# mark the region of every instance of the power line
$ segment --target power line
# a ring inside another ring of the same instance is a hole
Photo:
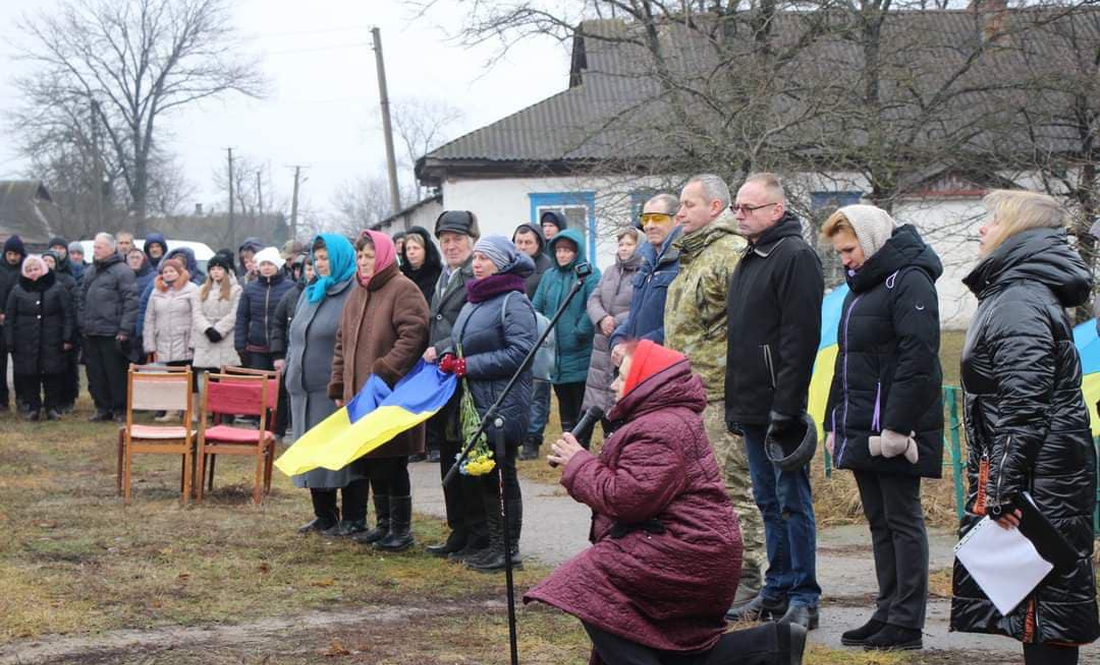
[[[371,42],[356,42],[352,43],[306,48],[273,50],[275,51],[266,50],[260,51],[264,55],[273,55],[318,52],[338,50],[343,50],[371,46]]]

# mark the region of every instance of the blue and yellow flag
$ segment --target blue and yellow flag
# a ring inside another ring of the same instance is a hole
[[[301,474],[319,467],[337,470],[378,448],[399,434],[425,421],[442,408],[453,395],[458,380],[452,375],[439,371],[438,365],[421,362],[391,390],[382,379],[372,375],[351,401],[308,431],[275,461],[274,465],[287,475]]]
[[[836,357],[838,352],[838,328],[841,320],[844,300],[849,291],[847,284],[842,284],[823,298],[822,310],[821,339],[813,370],[809,391],[808,410],[818,427],[819,440],[825,440],[823,427],[826,415],[827,402],[834,374]]]
[[[1089,413],[1092,436],[1100,436],[1100,419],[1097,415],[1096,410],[1097,403],[1100,399],[1100,339],[1098,335],[1096,320],[1089,320],[1075,327],[1074,332],[1074,342],[1080,356],[1082,368],[1082,389],[1085,405]]]

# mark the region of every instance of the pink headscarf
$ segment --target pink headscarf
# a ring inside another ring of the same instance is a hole
[[[396,248],[389,236],[381,232],[372,230],[364,230],[360,237],[369,237],[374,244],[375,252],[375,264],[372,276],[377,275],[386,268],[395,263],[396,255]],[[361,286],[368,288],[370,281],[370,277],[365,278],[357,272],[357,279]]]

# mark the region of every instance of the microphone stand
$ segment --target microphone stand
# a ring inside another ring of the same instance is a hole
[[[509,630],[510,665],[518,665],[517,624],[515,612],[515,596],[513,575],[512,550],[508,503],[505,499],[503,470],[501,464],[506,454],[506,443],[504,439],[505,420],[499,413],[499,409],[524,372],[530,367],[538,350],[555,327],[572,300],[583,287],[585,278],[592,273],[591,265],[586,262],[574,266],[574,272],[577,278],[560,307],[555,313],[546,329],[538,338],[517,370],[509,380],[499,397],[487,410],[478,429],[470,438],[442,480],[443,485],[453,482],[461,466],[478,440],[486,431],[491,424],[494,428],[494,443],[501,517],[503,522],[502,528]]]

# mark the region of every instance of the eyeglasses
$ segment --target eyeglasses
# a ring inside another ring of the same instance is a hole
[[[748,215],[755,211],[769,206],[778,205],[778,202],[772,202],[754,206],[743,204],[730,204],[730,210],[735,213],[739,212],[744,215]]]
[[[667,213],[644,213],[640,215],[640,221],[643,225],[651,222],[659,224],[669,221],[672,217],[672,215]]]

